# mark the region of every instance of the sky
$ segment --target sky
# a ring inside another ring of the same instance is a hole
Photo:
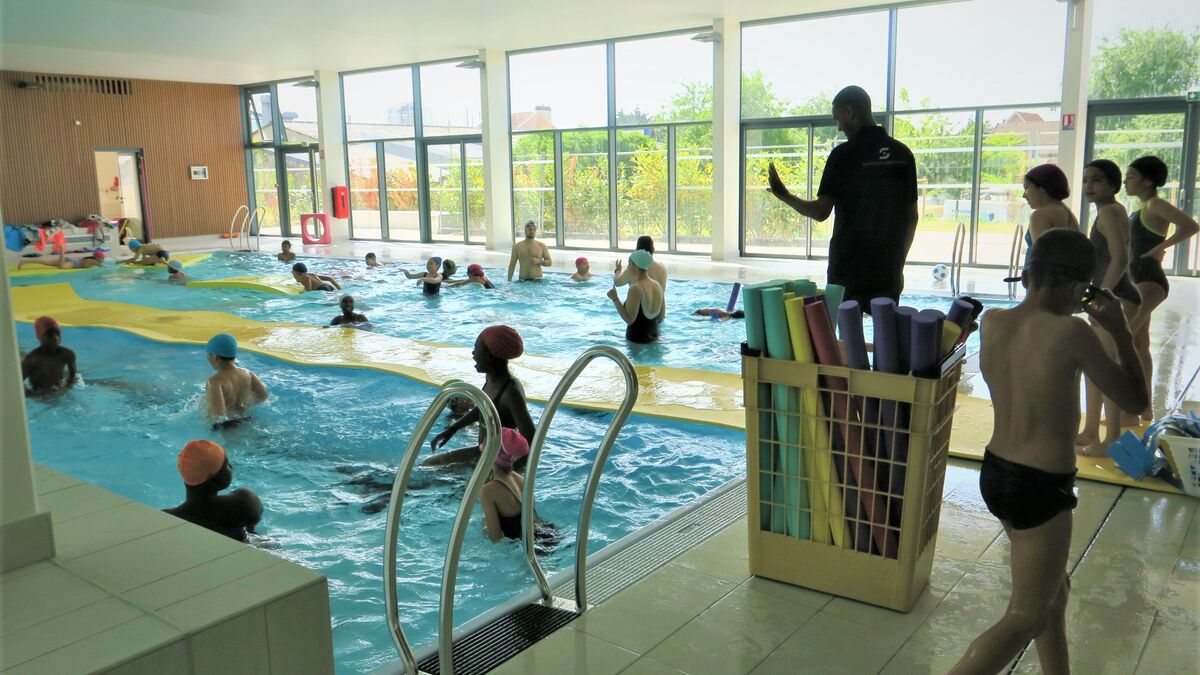
[[[915,105],[927,98],[929,107],[940,107],[1054,101],[1059,97],[1068,5],[1050,0],[974,0],[900,9],[897,52],[897,86],[908,89]],[[747,27],[743,31],[743,70],[762,70],[778,95],[794,104],[822,94],[831,95],[847,83],[858,83],[880,102],[885,93],[887,34],[886,10]],[[557,127],[603,126],[606,120],[605,46],[590,45],[510,56],[511,110],[530,111],[537,105],[549,105]],[[665,106],[686,82],[712,82],[711,44],[691,41],[689,34],[616,43],[617,108],[629,111],[636,106],[651,114]],[[1136,29],[1167,24],[1185,31],[1200,24],[1200,1],[1184,0],[1098,0],[1094,10],[1093,45],[1124,27]],[[459,69],[451,63],[421,67],[425,116],[436,123],[479,124],[479,70]],[[383,122],[387,107],[411,101],[411,82],[403,70],[347,77],[346,111],[352,121]],[[280,90],[280,109],[299,113],[301,119],[316,119],[315,89]]]

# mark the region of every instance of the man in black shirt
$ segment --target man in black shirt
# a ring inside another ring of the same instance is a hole
[[[779,177],[774,165],[769,166],[769,183],[772,194],[804,216],[823,222],[835,210],[835,220],[829,248],[828,281],[846,287],[844,299],[857,301],[868,311],[870,299],[877,297],[890,297],[897,300],[903,288],[903,268],[912,243],[918,218],[915,161],[908,147],[892,138],[873,119],[869,95],[860,87],[848,86],[833,98],[833,117],[848,140],[832,150],[825,167],[816,200],[804,200],[790,193]]]

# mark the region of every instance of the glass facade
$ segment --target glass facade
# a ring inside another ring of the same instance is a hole
[[[247,156],[249,198],[247,203],[252,211],[259,207],[265,209],[257,227],[262,234],[289,236],[299,232],[300,219],[303,214],[318,212],[322,209],[322,200],[316,82],[310,80],[274,82],[242,88],[243,109],[246,119],[244,140]]]

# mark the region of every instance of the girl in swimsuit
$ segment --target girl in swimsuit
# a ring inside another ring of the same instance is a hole
[[[524,485],[523,476],[513,470],[513,463],[529,454],[529,444],[515,429],[503,428],[501,447],[495,459],[491,479],[482,487],[481,502],[483,507],[485,532],[491,542],[499,542],[502,538],[517,539],[522,538],[522,503],[521,496]]]
[[[650,343],[659,340],[659,327],[664,306],[664,295],[662,285],[649,277],[647,272],[654,262],[653,257],[647,250],[636,250],[630,257],[631,268],[637,270],[637,281],[631,285],[625,301],[621,302],[615,283],[607,294],[614,304],[622,320],[626,323],[626,339],[631,342],[640,343]]]
[[[416,273],[405,270],[401,270],[408,279],[417,279],[421,280],[423,293],[427,295],[434,295],[439,293],[441,285],[444,280],[443,276],[439,272],[442,262],[441,258],[434,256],[427,261],[426,271],[423,273]]]
[[[1152,391],[1152,359],[1150,351],[1150,320],[1153,312],[1168,296],[1169,284],[1161,262],[1167,250],[1195,235],[1200,229],[1197,221],[1158,195],[1158,190],[1164,186],[1168,177],[1168,167],[1159,157],[1145,156],[1133,161],[1127,169],[1124,182],[1126,194],[1140,200],[1140,208],[1130,216],[1132,258],[1131,275],[1142,297],[1142,304],[1129,323],[1148,387]],[[1151,406],[1141,413],[1142,419],[1151,420],[1155,417]],[[1171,225],[1175,226],[1174,234],[1167,237]]]
[[[1125,207],[1115,199],[1121,184],[1121,173],[1117,164],[1101,158],[1090,163],[1084,168],[1083,179],[1085,198],[1097,207],[1097,215],[1091,229],[1089,239],[1093,245],[1096,261],[1092,284],[1113,292],[1120,301],[1126,317],[1133,317],[1141,301],[1140,296],[1129,274],[1129,225]],[[1086,412],[1084,428],[1076,440],[1078,454],[1090,456],[1103,456],[1109,446],[1117,440],[1121,433],[1122,412],[1110,397],[1105,397],[1095,383],[1086,378]],[[1111,357],[1115,355],[1116,346],[1107,332],[1094,325],[1094,330]],[[1102,406],[1106,414],[1105,437],[1101,440],[1099,432]]]
[[[1065,228],[1080,231],[1078,220],[1063,201],[1071,195],[1066,175],[1054,164],[1045,164],[1032,168],[1024,178],[1024,198],[1032,210],[1024,239],[1026,247],[1025,254],[1026,266],[1034,243],[1042,234],[1052,229]]]

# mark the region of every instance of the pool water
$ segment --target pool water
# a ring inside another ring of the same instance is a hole
[[[638,365],[660,365],[731,372],[740,372],[740,343],[745,340],[745,321],[715,321],[690,315],[700,307],[725,306],[733,284],[693,280],[672,280],[667,287],[668,317],[659,343],[647,345],[630,344],[624,340],[624,326],[606,294],[610,286],[607,274],[601,273],[590,283],[571,283],[566,273],[548,273],[545,283],[499,283],[499,288],[490,291],[474,285],[444,290],[437,296],[423,296],[416,281],[407,280],[397,270],[405,265],[369,269],[359,260],[319,257],[303,259],[311,271],[342,278],[341,286],[356,298],[356,310],[371,319],[371,330],[388,335],[471,347],[480,331],[490,324],[505,323],[520,329],[528,353],[571,359],[592,345],[605,344],[621,349]],[[239,289],[190,288],[166,282],[166,269],[108,269],[97,272],[17,278],[14,286],[68,281],[82,298],[117,301],[168,309],[224,311],[254,320],[325,325],[337,314],[340,294],[316,292],[284,296]],[[266,254],[219,254],[186,270],[197,280],[240,276],[276,276],[290,274],[290,266]],[[903,296],[903,305],[948,311],[951,301],[942,295]],[[503,281],[505,270],[488,268],[490,278]],[[978,351],[978,337],[974,335],[968,342],[968,351]],[[425,266],[414,262],[405,268],[415,271]],[[868,341],[872,330],[868,319],[865,326]]]
[[[256,409],[252,421],[232,430],[212,431],[200,416],[205,380],[212,372],[200,347],[159,344],[111,329],[65,328],[62,343],[77,352],[82,384],[51,400],[29,399],[28,411],[34,460],[149,505],[163,509],[181,503],[185,492],[175,467],[177,453],[188,440],[207,437],[227,447],[235,471],[234,485],[254,488],[266,506],[259,544],[279,556],[322,573],[329,579],[337,672],[365,673],[397,658],[387,630],[383,599],[382,564],[386,509],[366,513],[386,501],[396,463],[437,388],[399,376],[349,368],[298,366],[249,353],[239,361],[258,375],[271,392],[270,401]],[[744,436],[740,431],[631,415],[612,451],[595,504],[588,549],[593,552],[745,472]],[[438,595],[446,544],[468,471],[417,468],[406,499],[397,564],[401,622],[414,645],[436,638]],[[564,531],[563,543],[542,561],[547,573],[573,565],[575,528],[584,481],[611,414],[562,408],[556,416],[539,466],[538,513]],[[476,509],[462,554],[455,618],[460,624],[530,587],[533,583],[519,542],[491,544],[482,533],[482,517]],[[325,299],[315,296],[276,312],[316,314]],[[116,288],[125,283],[119,271],[77,285]],[[17,325],[22,352],[36,347],[31,326]],[[133,301],[150,302],[144,279]],[[470,428],[453,439],[465,446],[474,440]],[[257,297],[246,310],[278,302]],[[421,298],[406,298],[405,303],[420,306]],[[536,421],[542,406],[530,405]]]

